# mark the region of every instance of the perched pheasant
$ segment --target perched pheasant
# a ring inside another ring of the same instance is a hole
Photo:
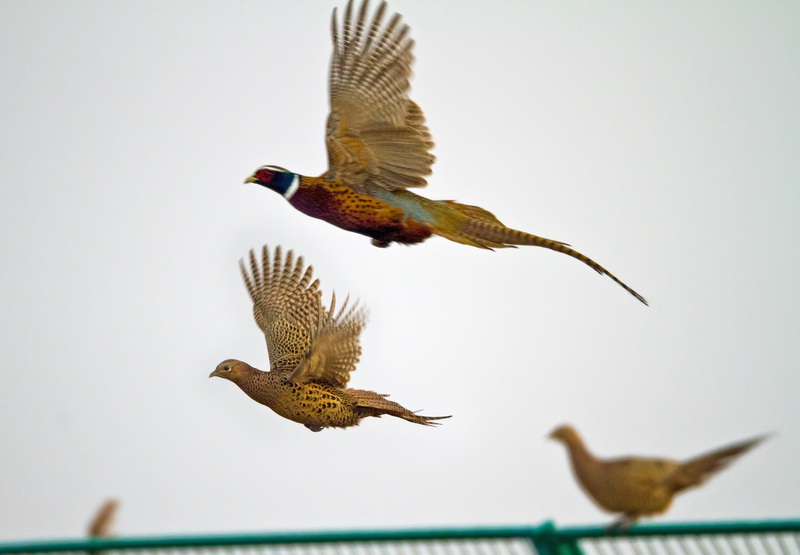
[[[582,488],[601,508],[613,513],[622,513],[621,517],[609,528],[624,530],[634,523],[639,517],[660,514],[667,511],[675,494],[700,485],[713,474],[725,468],[737,458],[763,441],[768,436],[762,436],[740,442],[682,462],[665,459],[629,457],[605,460],[594,457],[587,449],[579,435],[571,426],[561,425],[550,434],[551,438],[563,443],[568,450],[574,475]]]
[[[332,19],[333,52],[330,66],[329,87],[331,110],[327,121],[326,136],[329,170],[320,177],[303,176],[274,165],[261,166],[246,182],[257,183],[281,194],[294,207],[305,214],[328,222],[343,229],[371,237],[374,245],[385,248],[393,242],[409,245],[421,242],[435,234],[455,242],[488,249],[528,245],[547,248],[576,258],[601,274],[607,275],[644,304],[645,299],[597,263],[563,243],[505,227],[493,214],[479,207],[448,201],[435,201],[420,196],[407,189],[426,186],[435,158],[429,151],[434,146],[421,109],[408,97],[413,41],[408,37],[409,27],[401,23],[399,14],[393,15],[387,24],[383,25],[387,4],[382,2],[367,26],[368,0],[364,0],[354,20],[351,0],[346,8],[340,37],[335,8]]]
[[[222,361],[210,375],[228,379],[237,385],[252,399],[270,408],[280,416],[299,423],[316,432],[328,427],[343,428],[358,425],[361,419],[372,416],[390,415],[423,425],[437,425],[435,421],[450,417],[431,417],[418,415],[387,399],[387,395],[346,387],[361,353],[359,336],[367,318],[366,309],[355,304],[348,309],[347,299],[337,314],[333,294],[329,310],[322,306],[318,280],[312,281],[312,266],[304,268],[302,256],[295,261],[291,250],[282,261],[280,246],[275,249],[272,266],[266,245],[262,252],[262,267],[258,263],[254,252],[250,251],[250,274],[241,261],[241,271],[254,306],[253,311],[256,322],[265,335],[271,369],[265,372],[233,359]]]

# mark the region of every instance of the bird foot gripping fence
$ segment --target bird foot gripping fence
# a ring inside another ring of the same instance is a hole
[[[370,531],[348,531],[202,536],[152,537],[0,543],[0,554],[21,553],[97,553],[102,551],[104,555],[191,555],[195,553],[242,555],[800,555],[800,520],[787,521],[668,524],[634,526],[623,533],[611,532],[602,527],[578,527],[556,528],[551,521],[537,527],[426,529]]]

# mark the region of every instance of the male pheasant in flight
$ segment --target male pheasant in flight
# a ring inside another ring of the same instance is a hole
[[[737,458],[763,441],[768,436],[762,436],[736,443],[696,457],[684,462],[665,459],[630,457],[604,460],[594,457],[588,450],[575,429],[567,425],[561,425],[550,434],[550,438],[562,442],[567,448],[574,475],[582,488],[601,508],[613,513],[621,513],[620,517],[610,528],[626,529],[640,517],[665,513],[670,506],[674,495],[686,489],[699,486],[713,474],[725,468]]]
[[[645,299],[597,263],[563,243],[505,227],[493,214],[483,208],[449,201],[430,200],[411,192],[410,188],[426,186],[435,157],[430,153],[433,143],[421,109],[408,96],[413,42],[408,36],[410,27],[400,23],[400,14],[394,14],[386,25],[381,25],[388,5],[382,1],[367,27],[368,0],[362,3],[355,21],[351,1],[346,6],[340,37],[335,8],[332,19],[333,50],[329,76],[330,112],[325,129],[329,168],[321,177],[303,176],[274,165],[261,166],[246,182],[253,182],[278,192],[294,207],[305,214],[328,222],[343,229],[371,237],[374,245],[385,248],[393,242],[409,245],[421,242],[435,234],[455,242],[487,249],[529,245],[547,248],[576,258],[601,274],[607,275],[644,304]]]
[[[387,399],[387,395],[346,387],[361,353],[359,336],[367,320],[366,309],[355,304],[349,308],[347,300],[336,313],[334,294],[329,310],[322,306],[318,280],[312,281],[312,266],[304,268],[302,256],[295,261],[291,250],[283,261],[280,247],[276,247],[272,265],[265,245],[260,268],[253,251],[250,252],[250,274],[241,261],[241,271],[254,306],[253,311],[256,322],[265,335],[270,362],[270,370],[265,372],[233,359],[222,361],[210,375],[228,379],[237,385],[253,400],[268,407],[284,418],[303,424],[309,429],[316,432],[328,427],[344,428],[357,425],[364,417],[388,415],[423,425],[437,425],[434,421],[449,417],[431,417],[419,415]]]

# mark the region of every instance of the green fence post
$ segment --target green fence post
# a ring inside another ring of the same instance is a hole
[[[540,555],[584,555],[578,544],[577,539],[573,538],[561,538],[553,522],[548,521],[533,530],[531,538],[535,551]]]

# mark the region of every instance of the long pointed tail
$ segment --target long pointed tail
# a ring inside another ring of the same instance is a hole
[[[740,456],[752,449],[770,436],[764,435],[727,446],[699,456],[682,463],[670,480],[675,492],[680,491],[687,488],[697,486],[701,484],[712,475],[724,469]]]
[[[487,249],[521,246],[538,246],[568,255],[582,262],[600,274],[606,275],[644,304],[648,305],[647,300],[595,261],[572,249],[568,244],[548,239],[506,227],[491,213],[479,207],[457,203],[452,201],[434,201],[440,206],[440,213],[432,227],[433,232],[452,241]]]
[[[347,393],[353,396],[357,399],[359,413],[366,417],[372,416],[379,417],[384,414],[400,418],[415,423],[428,426],[435,426],[441,424],[435,420],[438,420],[450,418],[452,416],[439,416],[435,417],[419,415],[403,407],[397,403],[386,399],[387,395],[380,394],[370,391],[351,389],[346,389]]]

